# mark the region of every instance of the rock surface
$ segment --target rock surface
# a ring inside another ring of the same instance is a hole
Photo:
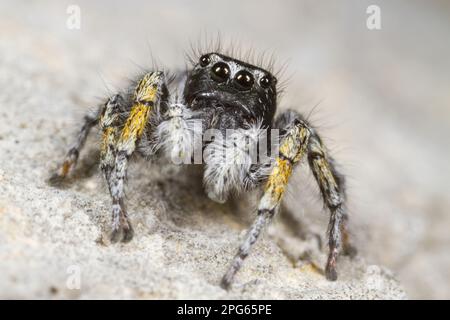
[[[131,243],[115,245],[108,243],[109,201],[99,176],[81,178],[67,189],[61,190],[50,188],[36,175],[2,173],[1,225],[2,249],[0,255],[2,266],[0,285],[2,298],[176,298],[187,299],[217,298],[238,299],[243,298],[286,299],[353,298],[369,299],[384,298],[395,299],[404,298],[405,294],[390,272],[376,266],[368,266],[360,259],[342,258],[339,263],[340,279],[336,282],[326,281],[319,266],[324,264],[326,256],[313,241],[300,241],[276,223],[258,245],[240,273],[232,290],[228,292],[221,289],[218,283],[237,247],[248,222],[234,212],[239,206],[223,206],[212,203],[203,196],[201,188],[191,182],[198,178],[183,174],[171,176],[169,171],[163,175],[153,174],[142,162],[135,165],[130,175],[133,187],[129,187],[129,207],[136,234]],[[299,259],[294,250],[286,255],[282,250],[297,242],[296,249],[309,253],[309,259]]]
[[[342,12],[338,7],[293,2],[283,7],[264,2],[243,4],[234,24],[215,21],[213,8],[181,1],[125,6],[115,3],[79,1],[82,22],[80,31],[66,28],[67,4],[53,2],[27,3],[16,1],[0,4],[0,221],[0,298],[222,298],[313,299],[324,298],[401,299],[407,296],[390,271],[375,264],[386,264],[398,274],[413,297],[449,297],[448,222],[448,172],[438,172],[437,168],[444,167],[450,151],[439,146],[448,135],[448,79],[431,64],[427,50],[411,53],[415,47],[403,37],[404,27],[392,24],[403,8],[400,4],[386,9],[386,31],[369,35],[365,29],[365,6]],[[289,68],[300,73],[293,76],[283,103],[308,113],[318,100],[325,98],[312,117],[332,148],[348,175],[352,232],[361,254],[353,259],[342,257],[339,262],[339,281],[327,282],[321,273],[327,251],[311,235],[319,234],[323,243],[327,218],[323,212],[311,176],[301,169],[296,174],[286,199],[288,211],[277,219],[258,243],[229,293],[217,285],[252,218],[256,194],[221,205],[212,203],[203,194],[198,170],[156,165],[137,160],[130,169],[127,204],[136,233],[131,243],[112,245],[108,239],[110,201],[98,169],[97,133],[92,134],[73,178],[61,189],[49,186],[45,181],[63,155],[86,109],[124,83],[124,78],[138,72],[140,65],[150,65],[149,42],[154,56],[164,59],[164,65],[183,66],[182,50],[188,47],[185,38],[196,39],[204,28],[248,40],[258,48],[277,47],[281,58],[294,57]],[[415,18],[419,13],[435,18],[436,24],[416,33],[416,37],[427,38],[431,46],[439,46],[425,34],[432,27],[438,39],[442,28],[448,27],[448,20],[440,19],[442,10],[424,10],[416,5],[406,14]],[[261,25],[243,18],[250,13],[270,23]],[[306,232],[303,241],[296,226],[301,223]],[[323,127],[323,118],[334,123],[333,128]],[[446,52],[447,47],[442,46],[431,59]],[[361,55],[348,57],[351,50],[361,50]],[[413,74],[422,76],[426,81],[417,83]],[[426,102],[433,106],[420,116]],[[406,52],[409,59],[398,60]],[[167,26],[167,21],[175,21],[172,27]]]

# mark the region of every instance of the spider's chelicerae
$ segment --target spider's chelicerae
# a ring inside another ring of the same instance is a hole
[[[330,280],[337,280],[336,261],[341,248],[346,250],[347,242],[344,179],[337,171],[318,134],[298,112],[288,110],[275,117],[277,105],[277,80],[272,73],[261,68],[219,53],[212,52],[201,56],[191,69],[175,74],[169,81],[163,71],[152,71],[140,76],[129,90],[112,96],[93,114],[87,115],[76,140],[69,150],[63,164],[50,181],[56,182],[64,178],[72,171],[91,128],[99,123],[102,133],[100,166],[105,178],[112,200],[112,241],[130,241],[134,233],[124,204],[124,190],[129,158],[134,152],[150,157],[166,156],[170,159],[183,159],[182,163],[190,162],[200,149],[204,163],[204,184],[208,198],[223,203],[231,192],[247,191],[262,186],[263,191],[257,210],[257,216],[221,282],[222,287],[228,288],[264,227],[277,212],[293,168],[303,160],[307,161],[319,186],[325,205],[330,210],[329,233],[329,254],[325,269],[326,277]],[[248,151],[260,142],[261,133],[272,129],[278,129],[279,135],[269,157],[260,157],[255,161]],[[205,139],[205,132],[215,130],[214,138]],[[234,129],[232,138],[220,134]]]

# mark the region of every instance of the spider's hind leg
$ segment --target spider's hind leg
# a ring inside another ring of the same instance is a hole
[[[276,125],[281,130],[297,119],[303,122],[310,132],[307,153],[308,162],[316,181],[319,186],[324,203],[330,212],[330,217],[328,229],[328,238],[329,254],[325,270],[326,277],[330,280],[337,280],[336,261],[341,250],[345,255],[354,256],[357,250],[350,244],[349,235],[347,228],[348,217],[345,206],[345,178],[336,168],[333,158],[329,156],[326,148],[316,130],[309,125],[300,114],[292,110],[288,110],[279,116]]]
[[[85,115],[83,120],[83,124],[79,131],[77,136],[75,140],[72,144],[67,153],[62,164],[59,168],[48,180],[49,184],[56,185],[62,182],[74,169],[76,165],[81,151],[84,146],[89,133],[92,127],[98,124],[100,116],[103,111],[104,107],[103,105],[99,106],[95,112],[91,112]]]
[[[330,210],[330,217],[328,229],[328,239],[329,253],[325,270],[325,274],[328,279],[333,281],[337,279],[336,262],[338,256],[341,250],[346,254],[352,256],[356,253],[356,249],[350,244],[347,226],[348,217],[345,206],[345,179],[336,169],[333,159],[328,155],[327,151],[320,138],[313,128],[308,148],[308,159],[309,165],[319,186],[325,205]]]

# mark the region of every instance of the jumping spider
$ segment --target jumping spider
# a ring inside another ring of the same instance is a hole
[[[333,159],[329,156],[318,134],[299,113],[291,110],[285,111],[275,118],[277,103],[277,80],[272,73],[261,68],[219,53],[213,52],[201,56],[191,69],[175,74],[170,81],[162,71],[151,71],[138,78],[129,90],[112,96],[91,115],[86,115],[76,140],[69,150],[61,167],[50,181],[54,182],[63,179],[72,171],[91,128],[98,124],[102,131],[101,154],[100,166],[107,183],[112,200],[112,241],[131,241],[133,232],[124,203],[124,186],[129,158],[135,152],[149,157],[165,156],[169,158],[175,155],[190,158],[197,147],[195,137],[202,136],[206,129],[215,129],[221,132],[230,129],[237,130],[239,138],[248,137],[254,142],[262,130],[279,129],[278,154],[267,162],[252,163],[236,142],[231,144],[224,140],[209,142],[200,139],[200,148],[205,156],[204,181],[207,196],[215,201],[224,202],[230,192],[251,190],[263,185],[263,194],[259,202],[256,219],[250,227],[244,240],[221,282],[222,287],[228,288],[264,227],[277,212],[293,168],[303,160],[307,160],[320,189],[325,205],[330,210],[329,233],[329,253],[325,269],[326,279],[337,280],[336,261],[341,248],[346,249],[347,241],[344,180],[335,168]],[[238,158],[242,161],[228,161],[217,153],[224,150],[232,153],[234,159]],[[200,121],[200,127],[193,126],[195,121]]]

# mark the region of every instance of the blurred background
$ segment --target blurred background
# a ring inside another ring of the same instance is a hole
[[[244,51],[253,47],[257,52],[275,52],[279,66],[287,62],[285,70],[286,90],[280,102],[280,109],[290,107],[311,115],[311,120],[321,133],[347,178],[351,230],[360,253],[369,263],[380,264],[393,270],[411,298],[450,298],[450,197],[450,172],[448,165],[450,158],[450,3],[446,1],[361,1],[188,1],[184,0],[146,1],[0,1],[0,44],[4,56],[14,60],[19,51],[25,65],[27,55],[41,61],[41,70],[31,79],[23,80],[39,86],[39,77],[52,78],[55,94],[61,86],[72,88],[71,99],[82,115],[83,108],[118,87],[144,67],[152,66],[154,61],[168,69],[184,67],[186,62],[184,54],[203,37],[214,39],[219,31],[225,44],[231,41]],[[324,228],[327,220],[326,214],[311,214],[311,210],[301,209],[320,203],[307,173],[297,172],[287,200],[305,218]],[[369,15],[365,12],[370,4],[380,7],[381,30],[368,30],[366,23]],[[77,7],[80,11],[79,30],[71,19]],[[42,105],[42,113],[52,113]]]

